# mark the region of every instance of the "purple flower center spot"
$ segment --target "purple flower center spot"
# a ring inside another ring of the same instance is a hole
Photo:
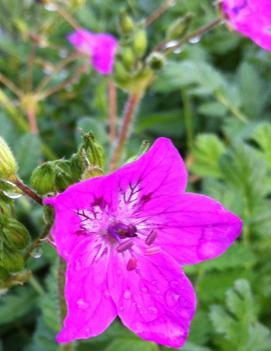
[[[123,239],[128,238],[137,237],[137,233],[136,235],[137,230],[136,226],[135,226],[132,224],[128,224],[128,225],[121,222],[116,222],[118,223],[111,224],[108,228],[108,233],[114,238],[118,241],[118,239]]]

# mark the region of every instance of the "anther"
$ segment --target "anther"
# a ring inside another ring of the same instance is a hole
[[[137,267],[137,259],[133,257],[131,258],[130,258],[127,264],[127,270],[130,271],[135,270]]]
[[[145,251],[145,255],[149,256],[160,253],[161,249],[160,251],[160,247],[156,246],[156,247],[147,248]]]
[[[157,235],[157,231],[154,230],[153,229],[147,237],[145,241],[146,245],[150,245],[153,244],[156,239]]]
[[[116,247],[116,249],[118,252],[122,252],[127,250],[131,248],[133,245],[134,244],[132,240],[128,240],[124,242],[123,242]]]

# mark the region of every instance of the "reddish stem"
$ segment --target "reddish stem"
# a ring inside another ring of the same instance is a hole
[[[117,96],[116,87],[113,81],[111,80],[109,80],[108,87],[109,107],[109,138],[110,142],[114,142],[114,141],[116,137],[116,131],[117,111]]]
[[[35,192],[21,181],[21,180],[17,178],[14,180],[14,184],[20,189],[21,189],[24,194],[31,198],[36,202],[41,205],[43,205],[43,201],[41,197]]]
[[[140,94],[132,94],[128,99],[125,109],[124,114],[122,126],[119,135],[117,144],[112,156],[112,159],[110,165],[110,169],[111,171],[115,169],[118,165],[119,162],[121,158],[122,152],[130,132],[130,127],[132,123],[135,112],[140,100],[141,96]]]
[[[36,117],[35,111],[33,109],[29,109],[27,112],[27,116],[30,129],[33,135],[34,134],[38,134],[39,131],[38,128]]]

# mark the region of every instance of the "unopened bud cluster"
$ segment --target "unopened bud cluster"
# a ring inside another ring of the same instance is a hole
[[[66,189],[70,185],[82,179],[98,176],[103,174],[102,169],[104,165],[104,152],[102,147],[95,139],[92,134],[87,133],[83,136],[81,144],[79,146],[77,153],[73,154],[68,160],[62,159],[43,163],[34,170],[31,177],[31,185],[39,194],[44,195],[53,192],[60,192]]]

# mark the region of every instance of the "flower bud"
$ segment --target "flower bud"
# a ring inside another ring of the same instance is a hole
[[[165,56],[162,54],[158,52],[154,52],[150,54],[147,59],[147,64],[154,70],[158,70],[162,68],[164,66],[165,62]]]
[[[4,250],[6,251],[2,251],[0,257],[0,267],[5,270],[12,273],[17,272],[22,270],[24,266],[24,259],[22,255],[16,252],[13,252],[9,250]]]
[[[90,164],[84,171],[81,178],[83,179],[81,180],[88,179],[104,175],[104,173],[102,169],[96,166],[91,166]]]
[[[24,225],[15,219],[13,218],[8,218],[6,225],[2,228],[2,232],[4,235],[4,239],[3,237],[4,242],[9,249],[13,250],[17,250],[19,251],[24,249],[30,244],[31,240],[30,234]]]
[[[15,175],[17,170],[17,165],[14,157],[9,147],[6,143],[3,138],[0,137],[0,178],[5,179],[11,179],[16,176]]]
[[[55,167],[56,173],[56,178],[55,180],[56,190],[60,192],[60,191],[64,191],[67,187],[73,183],[72,174],[71,165],[69,160],[58,160],[54,162],[56,169]]]
[[[146,32],[145,30],[139,30],[135,35],[133,45],[134,53],[135,53],[137,57],[142,57],[145,53],[148,44]]]
[[[184,34],[186,34],[187,31],[190,25],[192,18],[192,16],[190,15],[186,15],[186,16],[176,19],[169,27],[167,33],[167,38],[171,40],[180,39],[182,38]]]
[[[43,195],[52,191],[54,191],[55,187],[55,181],[56,175],[55,168],[53,162],[46,162],[37,167],[33,172],[31,176],[31,184],[34,189],[40,194]]]
[[[119,26],[121,34],[125,34],[126,35],[132,32],[134,28],[134,23],[132,18],[124,11],[122,11],[122,12],[119,19]]]
[[[129,70],[132,68],[135,60],[133,50],[129,47],[124,47],[122,51],[122,61],[126,69]]]
[[[80,146],[79,151],[80,155],[85,156],[87,160],[90,165],[99,166],[97,167],[103,168],[104,164],[104,151],[101,145],[95,140],[94,136],[90,133],[87,133],[83,135],[83,140]]]

